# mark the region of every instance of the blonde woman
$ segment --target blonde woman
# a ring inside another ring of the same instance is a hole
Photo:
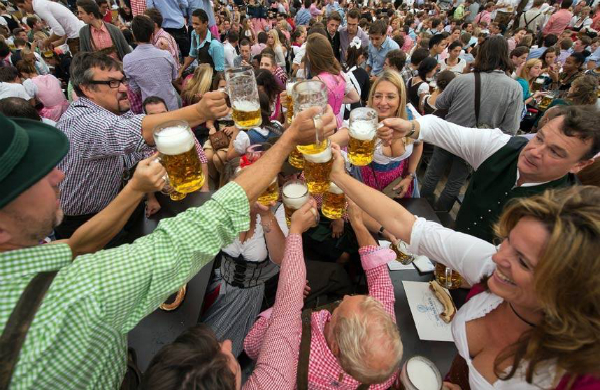
[[[541,59],[529,59],[525,64],[518,73],[516,81],[520,84],[523,90],[523,98],[526,105],[532,103],[536,99],[544,95],[544,93],[540,91],[531,94],[531,88],[535,80],[539,77],[542,72],[543,63]]]
[[[279,33],[274,29],[268,31],[268,35],[267,46],[272,49],[275,53],[275,58],[278,66],[285,70],[286,67],[286,63],[285,59],[286,55],[285,50],[279,39]]]

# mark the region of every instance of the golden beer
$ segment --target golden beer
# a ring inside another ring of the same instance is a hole
[[[326,149],[318,153],[308,154],[304,153],[305,164],[304,165],[304,173],[308,188],[310,193],[317,194],[324,193],[329,189],[330,181],[329,177],[331,172],[333,162],[330,142],[328,139],[326,142]]]
[[[396,255],[396,260],[404,265],[408,265],[414,261],[415,257],[407,252],[406,245],[403,241],[400,240],[396,243],[391,243],[390,248]]]
[[[542,77],[537,77],[539,78],[535,79],[532,85],[532,92],[534,92],[541,91],[545,82],[545,79]]]
[[[268,206],[273,202],[276,202],[279,198],[279,188],[278,184],[277,177],[275,177],[271,184],[267,188],[258,198],[258,202],[263,205]]]
[[[374,109],[366,107],[355,108],[350,112],[349,127],[348,131],[349,135],[348,156],[352,164],[356,166],[365,166],[372,162],[374,153],[378,121],[378,114]]]
[[[301,152],[304,155],[310,154],[311,155],[316,154],[322,152],[327,149],[328,144],[328,140],[324,140],[318,144],[300,145],[297,146],[297,150]]]
[[[232,115],[233,120],[238,128],[244,129],[248,129],[262,125],[262,119],[260,106],[258,102],[254,103],[249,101],[237,101],[232,106],[233,110]]]
[[[552,102],[554,98],[552,97],[554,96],[546,95],[544,96],[543,96],[541,101],[538,107],[542,110],[546,110]]]
[[[285,183],[282,189],[282,196],[284,207],[286,222],[289,228],[291,224],[291,217],[294,212],[302,207],[309,199],[308,187],[305,183],[299,180],[292,180]]]
[[[443,287],[450,289],[455,289],[461,287],[462,280],[461,275],[456,271],[440,263],[436,263],[434,275],[436,280]]]
[[[331,181],[328,191],[324,193],[323,198],[321,209],[324,216],[330,219],[337,219],[342,218],[345,211],[346,206],[346,202],[345,195],[341,189]]]
[[[294,107],[293,109],[294,104],[292,96],[293,90],[293,88],[296,83],[296,82],[293,78],[292,80],[287,82],[286,87],[287,102],[286,106],[287,110],[286,119],[288,124],[291,124],[294,114]]]
[[[195,147],[193,134],[186,121],[171,121],[157,127],[154,132],[154,137],[156,145],[156,149],[161,153],[161,161],[167,172],[170,185],[175,192],[186,194],[196,191],[202,187],[205,179],[203,175],[200,162]],[[178,196],[174,194],[172,198]]]
[[[304,167],[304,158],[301,152],[296,149],[294,149],[290,154],[288,158],[288,161],[290,165],[298,169],[303,169]]]

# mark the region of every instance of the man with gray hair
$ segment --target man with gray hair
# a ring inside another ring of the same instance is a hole
[[[363,211],[351,201],[348,208],[349,219],[358,241],[361,263],[366,275],[369,295],[345,296],[341,302],[320,308],[324,310],[305,310],[302,315],[303,320],[297,369],[297,381],[299,389],[306,388],[310,384],[322,389],[357,388],[362,385],[372,390],[386,390],[393,384],[403,351],[398,328],[395,322],[394,301],[394,290],[389,274],[387,263],[396,258],[395,252],[379,246],[363,222]],[[270,319],[271,313],[270,309],[261,314],[244,341],[245,353],[255,361],[262,351],[264,338],[271,325]]]
[[[57,237],[66,239],[80,226],[108,205],[118,194],[121,184],[124,169],[130,168],[142,158],[144,152],[149,152],[147,145],[154,145],[152,132],[156,125],[172,120],[185,120],[193,127],[215,118],[211,111],[206,109],[224,101],[222,93],[207,93],[199,103],[181,109],[154,115],[135,115],[129,110],[130,106],[127,97],[127,80],[122,71],[121,64],[106,54],[96,53],[79,53],[73,60],[71,66],[71,81],[79,99],[71,104],[57,124],[57,128],[65,133],[71,142],[71,148],[65,159],[60,162],[59,168],[66,173],[66,178],[60,185],[61,194],[60,198],[65,214],[64,222],[57,230]]]

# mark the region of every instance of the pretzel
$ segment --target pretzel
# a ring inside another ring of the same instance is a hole
[[[440,315],[441,319],[446,323],[450,323],[455,314],[457,310],[451,297],[449,294],[437,281],[433,280],[434,281],[429,282],[429,287],[434,293],[436,297],[443,306],[444,310]]]

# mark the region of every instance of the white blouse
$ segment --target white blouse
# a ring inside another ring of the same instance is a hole
[[[425,255],[432,259],[436,259],[459,272],[470,285],[476,284],[485,276],[491,275],[496,267],[491,258],[496,251],[496,246],[478,238],[446,228],[436,223],[427,221],[423,218],[417,218],[413,227],[408,252],[421,255]],[[473,296],[457,313],[452,321],[452,332],[458,352],[465,360],[469,368],[469,381],[471,389],[476,390],[536,390],[553,388],[556,384],[555,380],[556,370],[555,365],[539,366],[533,377],[532,384],[527,383],[525,379],[526,362],[525,361],[510,380],[497,380],[491,385],[477,370],[474,366],[470,356],[466,330],[466,322],[483,317],[495,309],[503,302],[502,298],[488,291]]]
[[[268,254],[264,232],[261,223],[261,219],[260,215],[256,215],[256,224],[253,236],[249,239],[242,243],[239,238],[239,236],[230,244],[223,248],[221,250],[230,256],[235,257],[242,255],[246,261],[253,262],[259,262],[266,259]],[[285,217],[283,207],[280,207],[275,214],[277,222],[285,236],[287,236],[288,230],[285,220]]]

